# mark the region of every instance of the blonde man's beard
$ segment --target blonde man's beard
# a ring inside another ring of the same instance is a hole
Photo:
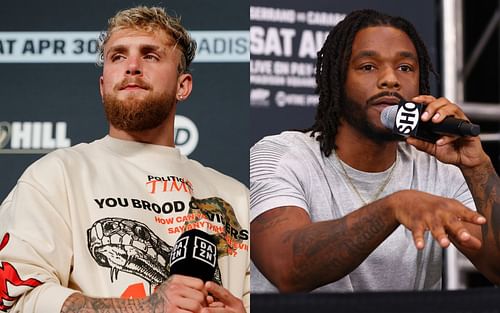
[[[167,92],[157,95],[151,94],[144,98],[138,99],[132,95],[124,100],[120,100],[114,94],[105,93],[103,97],[103,103],[107,119],[115,128],[126,131],[140,131],[152,129],[160,125],[168,116],[175,102],[175,97],[170,96]]]

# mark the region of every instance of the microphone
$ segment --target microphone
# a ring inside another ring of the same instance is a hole
[[[175,274],[179,274],[199,278],[205,282],[213,279],[216,268],[217,256],[217,248],[212,237],[205,232],[197,229],[192,229],[183,233],[176,242],[171,252],[169,261],[170,271],[170,275]]]
[[[382,112],[380,118],[383,125],[388,128],[393,130],[393,133],[406,137],[410,136],[430,142],[435,142],[442,135],[471,136],[478,136],[480,133],[480,126],[469,122],[469,121],[448,116],[440,123],[434,123],[431,121],[424,122],[420,120],[421,115],[424,111],[424,105],[402,100],[397,105],[386,107]]]

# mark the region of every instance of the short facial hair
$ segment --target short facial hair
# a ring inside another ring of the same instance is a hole
[[[104,107],[107,119],[115,128],[126,131],[142,131],[152,129],[157,127],[167,118],[173,107],[176,99],[166,91],[158,95],[150,94],[141,100],[131,95],[125,99],[121,100],[114,94],[104,93],[103,98]]]
[[[363,105],[345,96],[345,98],[342,115],[345,121],[346,122],[361,133],[366,137],[376,143],[382,143],[394,141],[401,141],[403,137],[399,135],[393,133],[387,129],[382,130],[376,125],[368,119],[367,109],[370,104]]]

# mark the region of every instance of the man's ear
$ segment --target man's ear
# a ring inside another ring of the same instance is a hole
[[[188,98],[192,90],[192,75],[188,73],[184,73],[179,75],[177,83],[177,94],[176,96],[178,101],[180,101],[184,100]]]
[[[101,98],[103,98],[103,86],[104,82],[102,74],[99,79],[99,86]]]

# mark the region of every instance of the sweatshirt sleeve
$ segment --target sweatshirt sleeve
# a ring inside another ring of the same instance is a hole
[[[60,166],[55,162],[43,161],[44,166],[35,163],[25,172],[13,190],[2,204],[0,208],[0,236],[2,240],[0,246],[0,312],[44,313],[49,312],[59,312],[66,298],[75,291],[67,288],[72,264],[72,238],[69,226],[69,218],[65,193],[64,180]]]
[[[250,267],[249,265],[245,276],[245,280],[244,284],[245,284],[243,296],[243,303],[245,308],[247,312],[248,313],[250,312]]]

